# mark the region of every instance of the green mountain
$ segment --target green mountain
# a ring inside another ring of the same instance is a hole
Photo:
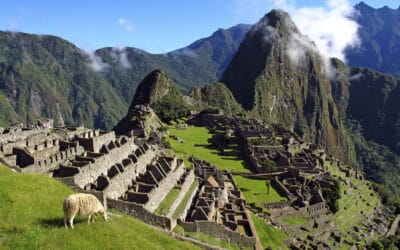
[[[346,160],[354,167],[364,170],[368,178],[385,185],[392,193],[400,194],[400,111],[400,80],[392,76],[364,68],[352,68],[337,59],[331,59],[329,68],[308,39],[300,34],[288,15],[281,11],[272,11],[260,20],[248,33],[221,79],[232,92],[234,96],[251,116],[261,118],[269,122],[283,124],[307,140],[312,141],[325,147],[329,152]]]
[[[312,141],[325,147],[332,153],[345,158],[348,150],[347,134],[340,116],[340,110],[335,102],[331,92],[331,83],[326,73],[327,69],[313,44],[305,36],[301,35],[287,13],[274,10],[263,17],[248,33],[221,79],[232,92],[235,98],[252,115],[263,119],[271,123],[278,123],[292,129],[306,140]],[[290,54],[291,51],[298,54]]]
[[[203,86],[218,79],[238,47],[250,25],[238,25],[226,30],[220,29],[209,37],[197,41],[185,48],[165,54],[156,55],[134,48],[103,48],[94,53],[83,51],[67,41],[53,36],[41,36],[22,33],[0,32],[0,106],[0,125],[5,127],[16,122],[32,123],[41,117],[55,118],[56,124],[85,124],[86,126],[107,129],[111,128],[125,113],[140,81],[154,69],[161,68],[166,71],[179,86],[182,90],[188,90],[195,86]]]
[[[400,145],[399,141],[400,137],[400,102],[399,98],[400,92],[400,80],[390,75],[384,74],[365,68],[355,68],[350,70],[349,85],[348,91],[349,95],[349,99],[347,109],[347,115],[352,132],[360,167],[363,167],[368,177],[380,183],[385,183],[388,188],[395,193],[400,194]]]
[[[159,117],[162,121],[167,122],[188,116],[190,112],[191,107],[186,101],[183,95],[176,85],[163,70],[156,69],[146,76],[138,86],[127,114],[115,127],[114,130],[119,134],[126,134],[133,129],[143,127],[138,119],[138,116],[146,121],[145,123],[152,123],[152,130],[160,126],[160,122],[157,122]],[[148,112],[141,112],[142,108],[138,107],[139,105],[152,107]],[[152,118],[150,119],[144,119],[142,118]],[[149,121],[154,120],[155,122]]]
[[[205,110],[212,111],[221,111],[229,115],[245,115],[245,111],[239,103],[237,102],[232,93],[226,86],[225,84],[217,82],[207,85],[201,89],[199,87],[195,87],[189,92],[189,96],[192,104],[196,110],[201,111]]]
[[[147,123],[151,123],[150,130],[154,129],[161,126],[159,120],[157,123],[158,117],[164,122],[169,122],[173,120],[177,120],[188,116],[191,110],[200,111],[208,111],[217,112],[221,111],[230,115],[245,115],[245,111],[235,99],[229,89],[222,83],[213,83],[206,86],[201,89],[195,86],[186,97],[169,77],[166,72],[156,69],[144,78],[138,86],[127,114],[114,128],[117,134],[128,134],[131,130],[142,126],[137,118],[139,117]],[[152,110],[146,114],[139,105],[152,107]],[[155,119],[142,119],[155,117]]]
[[[398,77],[400,77],[400,48],[400,7],[397,9],[393,9],[386,7],[375,9],[362,2],[354,6],[355,10],[357,11],[353,18],[360,26],[358,33],[360,38],[361,43],[359,48],[351,48],[346,51],[346,57],[350,66],[357,67],[364,67],[373,69],[378,71],[392,74]]]
[[[87,126],[105,128],[110,127],[123,113],[124,103],[105,79],[99,74],[94,72],[90,67],[89,56],[69,42],[53,36],[40,36],[21,33],[0,32],[0,102],[2,106],[0,113],[0,125],[6,126],[14,122],[23,122],[32,123],[40,117],[50,117],[55,119],[56,123],[79,124],[83,123]]]
[[[134,48],[126,48],[122,49],[112,48],[106,48],[96,51],[96,54],[111,67],[104,73],[107,79],[123,98],[126,102],[130,102],[140,81],[148,74],[155,69],[163,69],[179,87],[185,91],[189,91],[192,87],[197,86],[202,87],[209,83],[217,81],[220,77],[236,51],[250,27],[250,25],[239,24],[228,29],[220,29],[215,32],[209,37],[196,41],[188,46],[165,54],[153,54]]]

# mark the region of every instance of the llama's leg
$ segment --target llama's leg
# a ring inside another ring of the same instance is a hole
[[[73,223],[74,217],[71,217],[69,221],[70,227],[73,228],[74,228]]]
[[[73,223],[73,221],[77,213],[78,212],[74,212],[70,218],[69,221],[71,228],[74,228]]]
[[[92,214],[89,214],[88,219],[88,224],[90,224],[92,218]]]
[[[68,228],[67,223],[67,218],[68,217],[64,216],[64,225],[66,229]]]

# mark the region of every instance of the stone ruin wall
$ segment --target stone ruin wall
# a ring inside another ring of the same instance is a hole
[[[27,166],[23,168],[19,168],[21,173],[34,173],[43,174],[49,172],[54,166],[59,164],[69,159],[71,159],[77,155],[80,155],[85,152],[83,147],[78,145],[78,146],[67,149],[68,150],[61,151],[47,158],[39,160],[34,164]]]
[[[176,221],[166,217],[154,214],[150,212],[141,205],[135,203],[119,200],[107,199],[108,208],[113,208],[124,213],[124,214],[132,216],[143,221],[144,222],[154,226],[156,226],[164,229],[171,230],[175,227]]]
[[[133,180],[140,174],[144,174],[146,167],[156,155],[155,151],[153,149],[149,148],[145,153],[139,156],[136,156],[137,161],[136,163],[132,163],[127,166],[125,166],[124,171],[119,173],[115,176],[109,180],[109,184],[104,191],[105,195],[109,198],[113,199],[117,199],[123,195],[127,190],[129,185],[131,185]]]
[[[172,205],[171,205],[167,215],[167,217],[171,218],[174,212],[177,208],[185,196],[195,179],[194,169],[193,171],[193,169],[189,171],[189,172],[185,179],[184,183],[181,186],[181,188],[180,192],[175,200]]]
[[[86,150],[92,152],[99,153],[103,145],[107,145],[113,141],[114,141],[116,136],[114,131],[107,132],[103,131],[96,130],[92,131],[88,131],[79,135],[76,139],[78,140],[81,145],[85,147]]]
[[[14,142],[17,141],[26,139],[28,137],[41,134],[45,137],[50,130],[49,128],[34,128],[30,129],[20,128],[10,128],[8,132],[4,133],[0,134],[0,143]]]
[[[122,162],[122,160],[128,158],[129,154],[137,148],[137,145],[134,143],[132,138],[129,138],[127,142],[118,147],[111,149],[108,153],[101,156],[97,158],[95,158],[93,163],[89,162],[88,164],[79,167],[79,172],[74,177],[75,183],[82,188],[86,185],[94,182],[101,174],[106,175],[109,168],[117,162]]]
[[[186,204],[184,209],[182,213],[177,217],[181,220],[184,221],[191,206],[195,197],[199,190],[199,184],[197,184],[197,185],[194,189],[188,200],[187,204]],[[204,189],[204,186],[201,188]]]
[[[180,165],[176,166],[178,163],[176,159],[172,162],[171,171],[161,182],[158,187],[153,189],[148,195],[149,199],[147,203],[145,204],[144,208],[145,208],[151,212],[155,211],[159,205],[168,194],[171,189],[174,188],[177,183],[177,182],[183,174],[185,170],[183,161],[178,164]]]
[[[202,232],[208,236],[215,237],[228,242],[236,244],[241,247],[253,247],[257,245],[257,240],[255,236],[250,237],[243,235],[238,232],[233,231],[225,226],[213,222],[205,221],[185,222],[179,219],[178,219],[177,223],[184,228],[185,231],[190,232]]]
[[[271,180],[271,186],[282,196],[286,196],[284,197],[290,198],[291,195],[288,189],[279,181],[277,177],[276,177]]]

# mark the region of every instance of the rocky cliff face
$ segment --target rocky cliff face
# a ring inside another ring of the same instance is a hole
[[[190,105],[186,102],[184,97],[176,85],[167,75],[163,70],[156,69],[144,78],[138,87],[132,101],[127,114],[114,128],[117,134],[126,134],[135,127],[137,127],[138,120],[143,120],[147,123],[152,123],[151,128],[156,128],[160,126],[159,118],[165,122],[167,122],[187,116],[190,110]],[[141,105],[151,108],[150,115],[141,117],[137,117],[139,113],[137,107]]]
[[[326,147],[329,151],[344,158],[347,147],[347,138],[343,123],[339,118],[339,110],[332,95],[331,77],[330,67],[326,61],[319,55],[315,45],[299,32],[287,13],[274,10],[263,17],[248,33],[221,79],[232,92],[239,103],[254,116],[259,117],[271,123],[278,123],[290,128],[304,138]]]

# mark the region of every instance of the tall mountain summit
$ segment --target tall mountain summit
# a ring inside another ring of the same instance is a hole
[[[344,156],[346,149],[346,139],[344,126],[339,118],[339,111],[331,93],[331,85],[325,60],[319,55],[315,45],[299,32],[287,13],[279,10],[273,10],[262,18],[248,33],[221,79],[226,84],[240,104],[254,116],[261,118],[269,122],[282,124],[292,129],[305,139],[313,141],[326,147],[332,153]]]

